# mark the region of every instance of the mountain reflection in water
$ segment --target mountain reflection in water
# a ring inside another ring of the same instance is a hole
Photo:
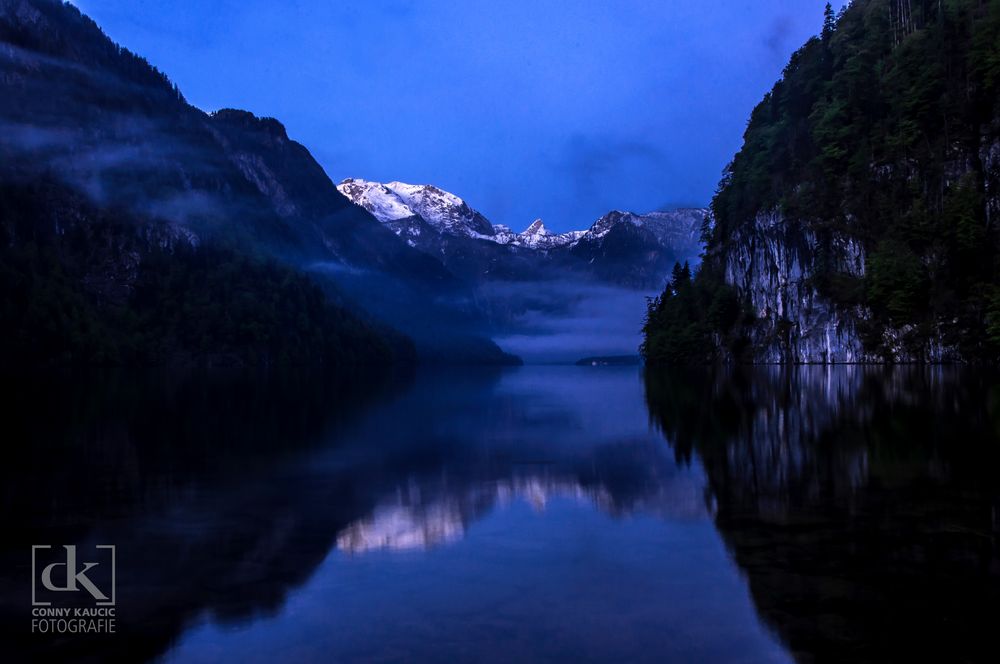
[[[729,371],[639,371],[634,368],[528,367],[502,371],[470,370],[334,380],[316,375],[134,374],[40,378],[22,383],[5,408],[11,461],[1,469],[8,536],[0,547],[0,619],[13,660],[57,658],[189,661],[472,660],[576,659],[664,661],[885,661],[927,652],[947,661],[974,661],[988,644],[998,605],[997,439],[1000,431],[1000,383],[985,374],[939,369],[796,368]],[[118,633],[100,638],[42,638],[28,633],[31,543],[114,543],[118,548]]]
[[[463,490],[449,490],[448,486],[421,486],[414,484],[399,488],[395,496],[375,509],[372,514],[346,527],[337,539],[338,548],[353,553],[379,549],[424,549],[460,539],[474,521],[496,507],[505,507],[517,501],[525,502],[538,512],[543,512],[550,501],[561,498],[584,504],[589,504],[611,515],[621,514],[626,511],[638,510],[677,517],[695,517],[704,513],[700,484],[676,478],[662,484],[649,483],[650,494],[643,497],[641,503],[620,504],[621,495],[600,484],[584,486],[584,477],[551,477],[552,468],[524,469],[512,477],[489,480]],[[628,454],[641,454],[640,450],[630,449]],[[656,457],[651,454],[650,463],[656,463]]]

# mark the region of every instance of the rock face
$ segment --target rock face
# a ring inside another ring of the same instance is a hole
[[[856,0],[792,56],[782,78],[752,112],[741,149],[727,168],[713,203],[715,222],[707,238],[706,274],[697,285],[720,302],[732,302],[727,282],[750,317],[734,313],[731,324],[704,311],[695,312],[712,329],[699,339],[700,347],[724,347],[721,356],[759,362],[901,362],[996,361],[1000,356],[1000,238],[1000,99],[996,87],[1000,29],[1000,7],[969,0],[919,7],[903,33],[892,33],[895,2]]]
[[[749,303],[757,319],[748,331],[754,348],[754,359],[759,362],[774,363],[789,361],[801,363],[850,363],[868,360],[857,330],[857,322],[865,316],[861,310],[839,310],[816,291],[809,278],[817,243],[814,234],[797,224],[784,219],[779,212],[758,215],[753,224],[739,228],[722,257],[726,281],[736,288],[742,300]],[[859,277],[864,276],[865,254],[859,243],[845,237],[840,246],[841,269]]]
[[[758,214],[752,223],[739,228],[718,258],[723,262],[726,282],[735,287],[741,299],[752,307],[755,320],[746,330],[753,349],[753,361],[760,363],[783,363],[820,364],[902,362],[944,362],[961,360],[960,350],[943,342],[940,334],[917,340],[911,328],[882,327],[876,334],[870,331],[872,315],[868,307],[838,305],[820,293],[813,284],[819,244],[816,234],[803,224],[784,218],[780,211]],[[863,242],[847,234],[837,234],[832,237],[832,250],[826,254],[836,272],[863,279],[868,257]]]

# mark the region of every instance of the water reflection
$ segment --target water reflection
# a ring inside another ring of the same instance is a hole
[[[6,533],[0,547],[0,613],[8,652],[17,660],[315,661],[384,659],[514,661],[530,658],[647,661],[788,661],[787,647],[799,661],[885,661],[930,654],[947,661],[977,659],[987,644],[998,605],[997,441],[1000,435],[1000,384],[987,375],[944,370],[817,368],[638,373],[634,368],[531,367],[506,371],[426,372],[416,376],[330,378],[316,375],[116,374],[23,379],[4,406],[9,462],[0,468]],[[100,543],[118,546],[119,631],[114,636],[58,639],[27,634],[31,543]]]
[[[165,661],[266,661],[277,656],[290,661],[526,661],[539,660],[664,661],[788,661],[780,646],[756,619],[743,581],[732,566],[708,516],[705,477],[698,463],[679,465],[659,434],[650,428],[641,379],[636,369],[590,371],[574,367],[543,367],[487,375],[471,372],[422,375],[411,389],[377,408],[336,447],[310,456],[307,475],[330,479],[367,499],[352,504],[353,519],[333,529],[337,536],[327,557],[275,615],[230,625],[199,618],[170,650]],[[328,510],[329,503],[314,501],[316,511]]]
[[[653,418],[681,459],[697,458],[704,466],[717,508],[715,522],[739,566],[746,572],[757,609],[801,661],[992,661],[996,651],[994,636],[1000,613],[1000,444],[1000,381],[992,374],[956,368],[771,367],[733,371],[647,372],[647,401]]]
[[[473,522],[497,507],[503,508],[521,500],[538,512],[543,512],[551,501],[563,499],[591,506],[615,517],[638,511],[679,518],[699,516],[704,513],[700,484],[686,479],[651,476],[643,463],[648,462],[654,467],[662,459],[655,449],[623,448],[601,450],[605,458],[620,456],[637,461],[616,486],[608,477],[589,472],[585,468],[531,467],[514,470],[510,476],[485,479],[465,488],[428,482],[420,484],[410,479],[405,486],[397,487],[394,495],[380,504],[368,515],[346,527],[338,536],[337,545],[340,550],[356,553],[384,549],[396,550],[427,549],[462,538]]]
[[[193,617],[207,610],[227,620],[245,619],[280,607],[289,589],[301,584],[330,548],[337,525],[352,519],[355,496],[345,495],[336,483],[302,484],[294,469],[308,455],[335,442],[376,401],[390,397],[408,383],[405,376],[339,379],[313,374],[187,374],[109,372],[21,378],[5,392],[6,463],[1,466],[5,536],[0,547],[0,622],[14,661],[142,660],[162,652]],[[68,544],[114,543],[118,551],[118,634],[57,638],[29,634],[30,546],[37,543]],[[320,499],[336,507],[322,514],[311,508]]]
[[[606,372],[583,381],[579,368],[542,370],[429,373],[416,380],[337,381],[318,376],[112,374],[78,377],[57,376],[24,383],[4,416],[16,446],[4,474],[4,510],[10,535],[0,549],[4,593],[0,605],[7,644],[26,659],[147,659],[163,654],[197,624],[266,629],[270,617],[285,615],[290,595],[319,575],[332,551],[358,557],[379,551],[428,550],[465,538],[474,524],[499,511],[509,516],[523,503],[551,524],[573,527],[584,513],[563,513],[569,503],[616,518],[639,513],[681,521],[705,519],[704,478],[697,468],[678,466],[648,423],[635,371]],[[89,544],[110,542],[118,546],[118,634],[59,639],[26,634],[30,544],[41,542]],[[526,515],[503,534],[504,543],[530,541]],[[512,563],[506,560],[488,572],[498,588],[507,585]],[[347,594],[362,602],[374,583],[389,593],[393,585],[368,579]],[[344,599],[342,589],[335,596],[323,595],[312,609],[324,615]],[[180,644],[178,659],[217,660],[209,648],[186,652]],[[751,620],[738,627],[769,643]],[[465,554],[482,560],[477,544]],[[455,582],[440,572],[442,589]],[[321,644],[327,630],[308,637]],[[504,652],[484,641],[483,651]],[[377,578],[390,573],[383,563]]]

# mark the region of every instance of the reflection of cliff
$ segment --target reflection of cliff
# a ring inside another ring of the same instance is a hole
[[[1000,383],[981,375],[944,369],[839,367],[768,368],[716,372],[649,372],[645,378],[649,411],[680,458],[698,457],[704,465],[717,507],[716,524],[738,563],[747,574],[752,594],[762,617],[775,628],[800,661],[944,661],[977,661],[990,652],[1000,598],[1000,444],[1000,413],[997,408]]]

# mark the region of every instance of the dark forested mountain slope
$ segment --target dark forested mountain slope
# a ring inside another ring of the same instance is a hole
[[[650,306],[644,351],[651,361],[702,360],[720,356],[767,361],[829,362],[994,359],[1000,354],[1000,82],[1000,0],[855,0],[839,17],[829,12],[821,34],[795,52],[781,79],[752,113],[741,150],[727,168],[713,207],[715,225],[709,230],[706,260],[696,277],[673,284]]]
[[[362,359],[387,359],[386,349],[406,347],[375,320],[391,320],[398,307],[411,307],[399,320],[408,321],[421,312],[420,331],[427,331],[442,293],[462,302],[463,286],[438,260],[414,249],[341,194],[304,147],[289,138],[279,121],[229,109],[209,115],[187,104],[178,89],[144,59],[112,43],[96,24],[72,6],[51,0],[0,0],[0,256],[5,334],[14,345],[3,345],[2,355],[35,361],[107,362],[166,361],[174,357],[244,363]],[[453,307],[441,314],[451,331],[475,325],[474,315]],[[505,359],[494,344],[476,340],[494,358]],[[358,315],[370,302],[385,304]],[[200,297],[208,309],[193,305]],[[50,326],[42,335],[34,326]]]
[[[305,364],[339,368],[413,360],[412,344],[402,336],[364,320],[331,300],[313,280],[274,260],[250,256],[216,244],[200,242],[191,235],[154,220],[119,209],[103,209],[61,183],[43,178],[29,184],[2,182],[0,192],[0,368],[63,365],[192,365],[229,366]]]
[[[344,198],[304,147],[289,139],[280,122],[241,111],[225,110],[209,115],[187,104],[173,84],[141,58],[112,43],[93,22],[71,6],[47,0],[0,0],[0,63],[4,93],[0,103],[0,120],[5,128],[1,148],[8,167],[27,180],[45,173],[89,195],[96,203],[151,215],[192,231],[200,237],[300,258],[340,261],[352,267],[395,270],[411,278],[441,281],[450,277],[438,262],[412,251],[357,206]]]

